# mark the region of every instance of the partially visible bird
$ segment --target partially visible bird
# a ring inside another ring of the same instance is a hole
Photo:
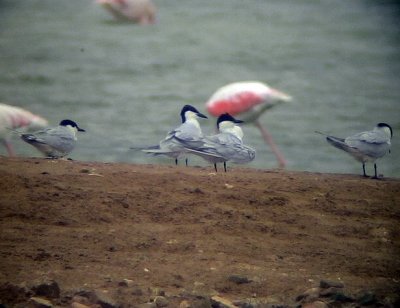
[[[259,118],[264,112],[283,102],[288,102],[293,99],[287,94],[270,87],[263,83],[256,81],[245,81],[243,82],[237,82],[226,85],[218,89],[209,99],[206,103],[207,112],[217,117],[224,113],[228,113],[233,116],[240,114],[245,123],[253,123],[260,131],[264,140],[270,147],[277,159],[280,167],[283,168],[286,166],[286,160],[279,150],[274,141],[271,134],[260,123]]]
[[[214,164],[215,171],[217,172],[217,163],[224,163],[224,170],[226,173],[226,162],[228,161],[239,164],[242,164],[250,162],[255,158],[256,151],[252,148],[243,144],[242,137],[243,139],[243,130],[236,124],[244,122],[236,119],[227,113],[226,113],[219,116],[217,122],[218,134],[204,137],[201,142],[190,148],[187,150],[191,153],[201,157],[206,160]]]
[[[48,123],[45,119],[26,110],[19,107],[8,105],[0,102],[0,142],[3,143],[7,150],[8,156],[15,156],[15,152],[10,141],[10,129],[13,130],[17,129],[26,131],[35,130],[46,127]]]
[[[362,163],[363,172],[363,176],[367,177],[365,169],[365,164],[368,162],[373,162],[375,174],[373,178],[378,178],[376,160],[384,156],[390,151],[391,145],[391,140],[393,136],[393,131],[390,125],[383,123],[378,123],[373,130],[355,134],[344,139],[328,135],[317,131],[320,134],[325,135],[328,142],[335,147],[340,149],[348,153],[358,161]]]
[[[200,118],[208,118],[204,114],[200,113],[196,108],[190,105],[185,105],[181,110],[180,117],[181,115],[182,124],[167,134],[166,138],[160,141],[159,145],[150,146],[144,148],[140,148],[143,152],[155,155],[165,155],[175,159],[175,164],[178,165],[178,159],[185,157],[186,163],[187,166],[187,160],[186,156],[187,152],[187,147],[199,141],[203,136],[200,125],[197,119]]]
[[[151,24],[155,22],[156,8],[151,0],[96,0],[96,2],[110,12],[116,19],[120,20],[131,21],[142,25],[147,24]]]
[[[85,130],[79,127],[75,122],[71,120],[66,119],[61,121],[57,127],[49,128],[31,133],[23,134],[25,133],[20,134],[22,140],[32,145],[47,157],[50,158],[61,158],[67,155],[74,149],[77,139],[76,134],[78,131],[85,132]]]

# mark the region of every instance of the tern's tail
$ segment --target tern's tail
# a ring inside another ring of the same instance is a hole
[[[326,139],[328,142],[329,143],[335,147],[350,153],[354,152],[354,148],[350,147],[349,145],[345,143],[345,139],[329,135],[319,131],[315,131],[315,133],[316,133],[326,136]]]
[[[28,143],[42,143],[35,135],[28,133],[24,133],[20,131],[7,127],[7,129],[14,133],[19,135],[21,138],[23,140]]]
[[[30,144],[43,144],[46,143],[42,140],[38,138],[35,135],[27,133],[25,134],[20,134],[21,139]]]
[[[152,145],[154,146],[136,147],[131,147],[130,149],[138,151],[142,151],[142,152],[156,156],[159,155],[165,155],[175,157],[179,156],[180,152],[180,151],[175,152],[168,149],[163,149],[158,145]]]
[[[332,136],[327,136],[326,139],[329,143],[335,147],[348,152],[350,148],[345,142],[345,139],[339,138]]]

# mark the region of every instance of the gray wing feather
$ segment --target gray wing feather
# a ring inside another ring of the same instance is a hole
[[[220,134],[209,136],[202,138],[202,145],[191,149],[193,153],[204,158],[205,159],[212,162],[218,162],[231,161],[235,163],[245,163],[249,162],[253,160],[255,156],[255,150],[249,147],[244,145],[241,140],[234,135],[229,133],[220,133]]]
[[[345,139],[340,138],[332,136],[327,136],[326,139],[330,144],[340,149],[348,152],[352,151],[351,146],[345,143]]]
[[[345,141],[346,143],[351,144],[352,142],[356,142],[356,143],[360,142],[364,142],[370,144],[376,144],[387,143],[388,141],[387,137],[384,133],[377,131],[368,131],[366,132],[362,132],[346,138]]]
[[[371,158],[374,159],[384,156],[390,149],[390,142],[385,135],[380,132],[374,131],[369,131],[356,134],[343,139],[332,136],[327,136],[327,141],[334,146],[349,153],[354,156],[357,160],[364,161],[370,160]]]
[[[231,159],[231,161],[234,163],[242,164],[250,162],[253,160],[254,160],[256,153],[255,149],[245,145],[242,145],[239,149],[238,147],[235,154]]]
[[[159,145],[146,148],[141,150],[147,153],[155,155],[165,155],[177,158],[188,149],[185,148],[195,146],[202,136],[201,131],[199,128],[192,124],[185,122],[175,129],[169,132],[164,140],[160,141]]]
[[[365,155],[374,158],[378,158],[384,156],[390,149],[390,140],[382,131],[369,131],[360,133],[349,137],[345,139],[345,143],[352,147],[356,149]]]
[[[224,157],[220,155],[215,151],[210,150],[206,151],[191,149],[187,149],[188,152],[192,154],[194,154],[201,157],[206,160],[212,163],[218,163],[227,161]]]
[[[67,128],[63,127],[58,127],[56,128],[50,128],[43,130],[30,134],[22,134],[21,137],[23,140],[31,144],[47,155],[52,156],[62,156],[69,153],[74,148],[76,141],[75,136]]]

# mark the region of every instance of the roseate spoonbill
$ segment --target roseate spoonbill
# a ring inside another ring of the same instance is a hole
[[[57,127],[47,128],[43,130],[38,131],[31,133],[24,133],[20,134],[22,140],[32,145],[47,157],[50,158],[61,158],[67,155],[74,149],[77,139],[76,134],[78,131],[85,132],[85,130],[79,127],[75,122],[71,120],[66,119],[61,121]]]
[[[214,164],[215,171],[217,172],[217,163],[223,163],[225,172],[226,172],[226,162],[229,161],[240,164],[247,163],[254,159],[256,151],[250,147],[244,145],[242,140],[243,136],[243,130],[236,124],[244,122],[236,119],[227,113],[226,113],[219,116],[217,122],[218,134],[202,138],[202,141],[199,146],[191,147],[189,150],[190,153],[197,155]]]
[[[332,136],[320,132],[316,132],[325,135],[328,142],[335,147],[340,149],[348,153],[358,161],[362,163],[363,171],[363,176],[367,177],[365,166],[366,162],[373,162],[375,174],[373,178],[377,179],[377,166],[375,162],[378,158],[385,156],[389,152],[390,154],[391,141],[393,134],[391,126],[385,123],[378,123],[373,130],[355,134],[344,139]]]
[[[14,150],[10,141],[10,130],[17,129],[22,129],[26,131],[33,130],[45,127],[49,123],[45,119],[26,110],[19,107],[8,105],[0,102],[0,141],[6,146],[7,152],[9,156],[14,156],[15,154]]]
[[[135,22],[141,24],[151,24],[155,22],[156,8],[151,0],[96,0],[96,2],[110,12],[116,19]]]
[[[182,124],[175,129],[169,132],[164,140],[160,141],[159,145],[152,146],[144,148],[141,148],[142,151],[153,155],[165,155],[175,159],[175,164],[178,165],[178,159],[184,157],[187,152],[186,147],[193,143],[198,142],[203,135],[202,134],[201,128],[197,118],[208,118],[204,114],[200,113],[197,109],[190,105],[185,105],[182,109],[180,114],[182,122]],[[186,164],[187,166],[187,158],[185,158]]]
[[[206,108],[209,113],[214,116],[218,116],[224,113],[228,113],[234,116],[240,114],[245,123],[254,123],[255,125],[260,131],[265,141],[270,147],[277,158],[279,163],[279,167],[284,168],[286,164],[286,160],[285,159],[275,144],[271,135],[261,124],[259,120],[261,114],[282,102],[287,102],[292,100],[292,97],[265,84],[257,81],[247,81],[245,82],[237,82],[226,85],[216,91],[209,99],[206,103]]]

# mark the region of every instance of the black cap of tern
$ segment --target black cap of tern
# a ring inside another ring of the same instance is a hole
[[[224,113],[219,116],[217,120],[217,128],[219,129],[220,122],[221,123],[225,121],[230,121],[230,122],[239,124],[244,122],[241,120],[235,119],[234,117],[227,113]]]
[[[180,115],[181,115],[182,123],[185,123],[186,119],[186,112],[190,111],[196,114],[198,117],[203,118],[208,118],[208,117],[201,113],[194,107],[190,105],[185,105],[182,109]]]
[[[75,127],[78,131],[85,132],[85,130],[81,128],[73,121],[68,119],[66,119],[62,120],[59,124],[61,126],[68,126]]]
[[[385,123],[379,123],[378,122],[377,127],[383,128],[384,127],[388,127],[390,131],[391,135],[391,139],[393,136],[393,130],[391,126],[389,124]]]

